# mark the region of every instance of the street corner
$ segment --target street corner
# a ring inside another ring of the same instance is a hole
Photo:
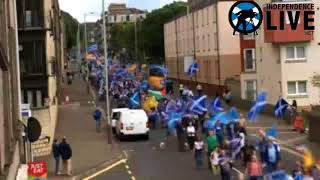
[[[113,158],[102,163],[80,174],[73,177],[72,179],[75,180],[89,180],[94,178],[98,176],[103,173],[107,173],[110,170],[122,164],[126,164],[128,155],[122,152],[119,152],[119,154]]]

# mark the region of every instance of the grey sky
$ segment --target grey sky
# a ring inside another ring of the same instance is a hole
[[[93,12],[97,13],[95,14],[97,15],[90,15],[86,16],[86,21],[90,22],[91,21],[96,21],[99,17],[99,15],[102,11],[101,6],[102,8],[102,0],[59,0],[60,6],[61,9],[68,12],[69,13],[75,18],[79,21],[82,22],[84,21],[84,13]],[[111,2],[116,3],[127,3],[129,7],[134,7],[139,9],[146,10],[150,11],[154,9],[159,8],[174,1],[175,0],[105,0],[105,7],[107,8],[108,6]],[[182,0],[185,1],[187,0]]]

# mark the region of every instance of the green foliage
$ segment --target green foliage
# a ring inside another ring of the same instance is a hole
[[[185,14],[187,10],[185,2],[174,2],[171,4],[167,5],[162,8],[155,10],[148,14],[146,18],[142,23],[141,31],[143,47],[145,48],[145,52],[147,56],[151,58],[151,63],[155,61],[157,61],[157,63],[162,63],[158,61],[163,61],[164,59],[164,24],[170,20],[171,19],[179,15],[184,14]]]
[[[137,28],[138,50],[138,59],[140,60],[148,58],[149,63],[163,63],[164,59],[164,24],[173,18],[177,16],[182,14],[186,14],[187,9],[185,2],[174,2],[159,9],[154,10],[148,14],[145,19],[141,22],[137,22]],[[122,24],[117,24],[111,25],[110,29],[111,35],[110,43],[111,47],[114,52],[120,52],[124,47],[129,55],[130,57],[135,57],[135,23],[124,23]]]
[[[64,22],[65,30],[65,37],[66,45],[67,49],[71,49],[71,48],[76,46],[77,41],[77,37],[78,25],[79,24],[77,20],[72,17],[69,13],[62,11],[61,11]]]

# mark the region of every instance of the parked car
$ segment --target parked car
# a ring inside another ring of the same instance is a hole
[[[133,136],[142,135],[147,141],[149,138],[149,128],[148,117],[145,111],[141,109],[137,109],[133,110],[120,110],[120,114],[119,118],[115,121],[116,126],[115,127],[115,131],[121,142],[126,136]]]

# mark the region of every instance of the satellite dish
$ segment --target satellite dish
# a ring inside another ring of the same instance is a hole
[[[27,132],[28,138],[31,143],[37,141],[39,138],[41,134],[42,128],[39,122],[36,118],[32,117],[30,117],[29,119],[28,117],[27,126]]]

